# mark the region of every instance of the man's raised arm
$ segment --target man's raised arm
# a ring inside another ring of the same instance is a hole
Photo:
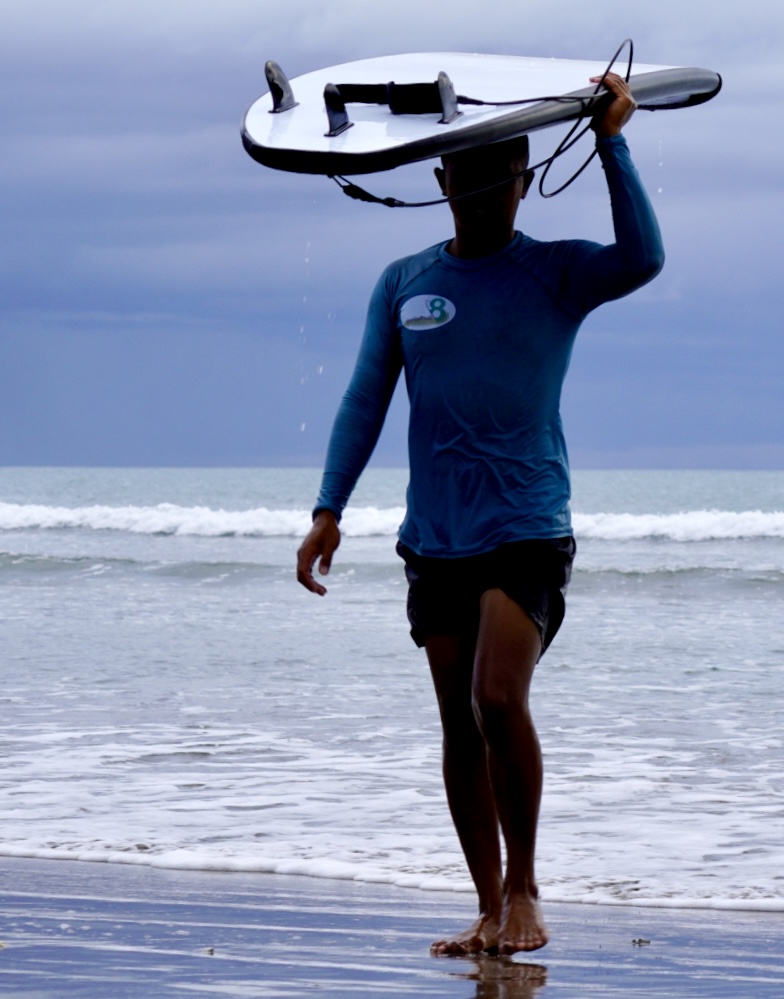
[[[664,263],[664,251],[659,227],[651,204],[631,159],[622,129],[634,112],[636,105],[626,82],[615,74],[608,74],[604,82],[613,99],[597,114],[592,126],[596,134],[597,149],[605,172],[611,203],[615,242],[606,246],[583,243],[579,255],[579,265],[570,273],[569,296],[584,315],[604,302],[622,297],[645,284],[658,274]]]

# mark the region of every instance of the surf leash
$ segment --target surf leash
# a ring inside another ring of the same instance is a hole
[[[583,173],[597,153],[595,148],[567,181],[553,191],[545,192],[544,182],[553,163],[568,151],[589,131],[599,103],[604,95],[600,94],[605,81],[624,49],[628,46],[628,56],[624,79],[628,83],[631,73],[634,48],[632,38],[627,38],[619,46],[603,72],[592,94],[587,96],[568,95],[541,97],[499,102],[484,101],[457,95],[456,103],[498,107],[546,102],[577,103],[581,105],[580,113],[572,126],[551,155],[504,180],[464,194],[417,202],[408,202],[392,197],[378,197],[342,175],[330,176],[346,195],[356,200],[398,208],[430,207],[485,193],[512,182],[527,173],[543,168],[538,187],[540,195],[545,198],[551,198],[564,191]],[[348,89],[351,85],[334,88],[342,94],[344,90],[348,99],[357,99],[360,95]],[[391,103],[400,99],[391,96],[392,92],[387,89],[388,100],[373,100],[372,103]],[[410,85],[414,87],[428,87],[432,85]],[[591,122],[582,124],[590,116]]]

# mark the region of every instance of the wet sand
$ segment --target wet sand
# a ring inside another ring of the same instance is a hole
[[[543,907],[553,940],[542,951],[512,958],[436,959],[428,954],[430,941],[467,924],[475,914],[470,896],[301,877],[170,871],[114,864],[0,859],[0,994],[4,998],[160,999],[179,996],[278,997],[445,997],[452,999],[559,999],[590,996],[701,997],[708,999],[779,999],[784,993],[784,913],[547,904]]]

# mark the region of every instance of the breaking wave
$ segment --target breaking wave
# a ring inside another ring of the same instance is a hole
[[[115,506],[97,505],[77,507],[0,503],[0,531],[31,530],[69,530],[114,531],[136,534],[217,537],[269,537],[304,536],[311,522],[310,511],[302,509],[271,509],[263,507],[242,511],[230,511],[200,506],[181,506],[166,503],[153,506]],[[575,513],[573,519],[575,533],[579,538],[612,541],[659,539],[682,542],[760,538],[784,538],[784,511],[768,512],[758,511],[696,510],[673,514]],[[357,537],[394,535],[404,515],[403,507],[380,508],[370,507],[348,507],[341,525],[346,535]]]

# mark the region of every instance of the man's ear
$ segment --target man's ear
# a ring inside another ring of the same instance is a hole
[[[523,175],[523,179],[522,198],[526,198],[525,197],[534,179],[535,175],[534,170],[526,170]]]
[[[445,181],[445,171],[439,167],[434,167],[434,174],[439,185],[441,191],[444,196],[446,196]]]

